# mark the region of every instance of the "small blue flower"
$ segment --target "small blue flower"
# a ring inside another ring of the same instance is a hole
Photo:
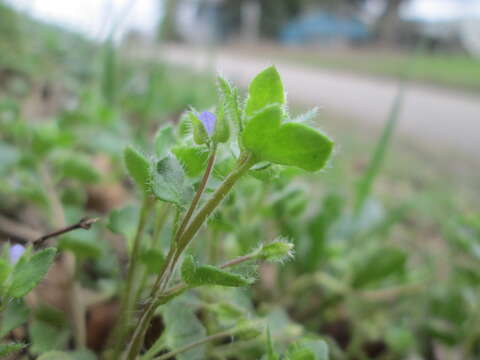
[[[214,113],[207,111],[203,111],[199,116],[200,121],[201,121],[205,128],[209,137],[212,136],[213,132],[215,128],[216,121],[216,117]]]
[[[9,248],[9,255],[10,261],[12,264],[16,264],[25,251],[25,247],[19,244],[16,244]]]

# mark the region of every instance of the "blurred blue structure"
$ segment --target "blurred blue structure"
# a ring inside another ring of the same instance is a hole
[[[343,17],[330,13],[322,11],[318,11],[301,17],[292,21],[283,28],[280,33],[280,39],[283,43],[288,44],[328,43],[339,41],[358,42],[364,42],[370,38],[370,33],[366,25],[358,19],[351,17]]]

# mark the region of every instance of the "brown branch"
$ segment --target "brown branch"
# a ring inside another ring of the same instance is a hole
[[[99,218],[89,218],[87,217],[83,218],[76,223],[44,235],[42,235],[39,231],[32,229],[27,226],[2,216],[0,216],[0,231],[15,237],[19,239],[9,239],[9,241],[26,245],[31,243],[38,247],[40,246],[47,240],[78,229],[83,229],[87,230],[91,228],[91,226],[99,220]]]
[[[81,219],[76,223],[65,227],[47,234],[40,237],[32,241],[36,247],[40,246],[47,240],[51,238],[56,237],[75,230],[80,229],[89,230],[93,224],[97,222],[100,218],[90,218],[86,217]]]

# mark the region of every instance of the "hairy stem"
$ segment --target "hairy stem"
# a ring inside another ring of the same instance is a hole
[[[220,203],[227,195],[230,191],[235,183],[248,171],[253,164],[252,157],[251,155],[246,155],[240,159],[238,166],[229,174],[215,192],[210,200],[203,206],[192,220],[190,224],[180,237],[178,241],[179,243],[179,253],[185,249],[196,234],[202,225]]]
[[[127,349],[127,353],[125,359],[134,360],[140,351],[142,346],[144,337],[155,311],[157,305],[157,301],[162,295],[166,288],[181,254],[187,247],[202,225],[229,192],[233,186],[249,169],[254,163],[252,156],[249,154],[241,157],[235,169],[227,176],[223,182],[214,193],[212,197],[199,211],[191,221],[180,236],[177,241],[173,243],[166,260],[166,264],[159,277],[159,281],[157,281],[158,288],[154,289],[153,293],[152,300],[143,312],[134,333],[131,341]]]
[[[174,242],[179,240],[177,239],[181,236],[192,216],[206,187],[209,178],[214,166],[216,155],[216,147],[214,144],[210,154],[205,172],[201,180],[198,188],[195,194],[190,206],[185,215],[177,231]]]

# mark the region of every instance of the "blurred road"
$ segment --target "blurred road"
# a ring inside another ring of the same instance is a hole
[[[318,106],[330,112],[344,115],[355,120],[364,121],[381,127],[386,118],[398,88],[394,81],[343,73],[338,71],[307,68],[301,66],[276,62],[272,60],[256,58],[254,54],[248,56],[225,52],[212,53],[184,48],[169,47],[162,50],[162,55],[167,61],[177,64],[193,66],[198,69],[210,69],[218,71],[242,86],[248,85],[249,80],[264,67],[275,64],[280,71],[290,99],[297,103]],[[426,149],[442,153],[449,149],[480,158],[480,97],[460,92],[415,84],[410,84],[408,89],[398,128],[399,132],[408,135]]]

